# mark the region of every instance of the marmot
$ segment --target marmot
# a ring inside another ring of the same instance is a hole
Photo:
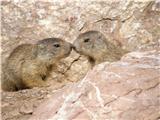
[[[87,31],[87,32],[80,34],[76,40],[75,40],[73,44],[75,51],[79,53],[80,54],[87,56],[92,66],[93,68],[93,66],[102,62],[107,61],[112,62],[120,59],[122,56],[123,55],[129,51],[124,50],[121,48],[117,46],[116,46],[112,43],[106,39],[106,38],[101,32],[97,31]]]
[[[11,53],[2,67],[2,80],[1,84],[4,91],[17,91],[17,90],[29,88],[46,86],[47,85],[45,81],[51,70],[52,66],[56,64],[60,59],[67,57],[70,53],[72,49],[72,44],[58,38],[49,38],[39,41],[35,44],[23,44],[15,48]]]

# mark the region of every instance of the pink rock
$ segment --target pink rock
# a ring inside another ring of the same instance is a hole
[[[134,52],[130,53],[123,57],[121,61],[112,63],[103,63],[98,65],[94,67],[94,69],[89,71],[85,78],[77,83],[68,85],[62,89],[58,91],[47,101],[41,105],[34,111],[33,115],[29,120],[93,120],[153,120],[157,120],[159,117],[158,110],[159,112],[159,98],[160,94],[159,89],[159,84],[160,72],[159,70],[160,58],[157,51],[149,51],[147,52]]]

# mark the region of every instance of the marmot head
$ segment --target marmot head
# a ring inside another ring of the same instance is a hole
[[[51,60],[61,60],[59,59],[64,58],[68,56],[69,56],[70,53],[72,49],[72,45],[70,43],[58,38],[46,38],[48,39],[44,39],[40,41],[38,41],[37,46],[38,46],[38,50],[37,55],[39,58]]]
[[[106,41],[106,39],[104,35],[98,31],[90,31],[83,33],[79,35],[77,39],[75,40],[73,44],[75,51],[83,55],[87,56],[91,59],[95,60],[99,57],[102,57],[103,55],[106,51],[107,46]]]

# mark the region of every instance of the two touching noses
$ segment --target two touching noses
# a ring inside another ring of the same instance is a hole
[[[68,43],[70,44],[70,48],[74,50],[76,50],[76,47],[74,43]]]

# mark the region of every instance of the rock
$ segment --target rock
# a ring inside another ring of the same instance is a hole
[[[91,119],[100,120],[157,120],[159,117],[159,104],[160,100],[159,98],[160,94],[159,89],[159,80],[160,76],[159,72],[160,68],[160,53],[155,50],[154,51],[140,52],[132,52],[123,57],[120,61],[112,63],[108,63],[108,62],[97,65],[93,69],[89,71],[83,80],[76,83],[65,86],[64,88],[56,92],[50,99],[45,102],[34,111],[33,115],[29,120],[44,120],[49,119],[54,120],[58,120],[62,119],[67,120],[89,120]]]
[[[20,109],[20,113],[23,114],[32,114],[33,110],[33,104],[28,103],[24,103],[21,107]]]

